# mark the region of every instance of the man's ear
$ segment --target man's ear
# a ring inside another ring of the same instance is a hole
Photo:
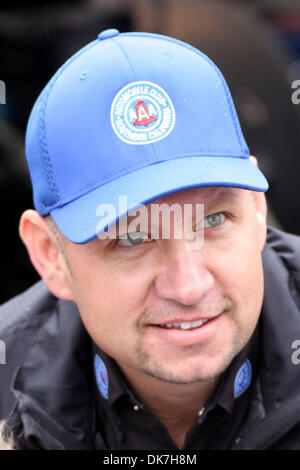
[[[57,297],[66,300],[73,300],[71,285],[71,277],[59,244],[55,236],[42,216],[36,210],[26,210],[22,215],[20,220],[19,231],[20,236],[27,249],[31,262],[39,274],[43,279],[51,292]]]
[[[252,193],[256,209],[256,213],[259,226],[259,230],[261,249],[262,249],[264,245],[266,240],[267,230],[267,205],[266,200],[265,193],[260,191],[252,191]],[[250,156],[251,161],[254,165],[258,166],[258,162],[255,156]]]
[[[250,156],[250,159],[252,163],[256,166],[258,166],[258,162],[256,157],[254,156]]]

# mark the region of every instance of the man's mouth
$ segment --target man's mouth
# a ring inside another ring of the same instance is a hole
[[[202,343],[220,333],[224,324],[221,322],[226,321],[227,314],[225,316],[226,310],[208,317],[194,318],[175,318],[159,323],[147,323],[147,329],[152,341],[156,338],[166,344],[171,344],[179,346],[187,346]]]
[[[175,328],[177,329],[188,330],[200,327],[211,319],[207,318],[206,319],[202,319],[194,321],[188,322],[169,323],[158,325],[157,326],[168,329]]]

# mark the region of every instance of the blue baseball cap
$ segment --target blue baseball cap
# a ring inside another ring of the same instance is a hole
[[[50,214],[65,237],[76,243],[85,243],[93,239],[110,225],[141,205],[174,192],[201,186],[228,186],[266,192],[268,184],[263,174],[251,161],[229,90],[221,72],[210,59],[194,47],[173,38],[149,33],[120,33],[116,30],[106,30],[99,34],[98,38],[80,50],[61,66],[40,94],[31,112],[26,133],[26,152],[32,183],[35,209],[42,215]],[[106,204],[113,205],[117,211],[108,218],[98,208]],[[119,204],[120,196],[126,196],[126,208]]]

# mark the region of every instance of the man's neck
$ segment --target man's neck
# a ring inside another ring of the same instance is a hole
[[[178,448],[182,448],[184,444],[186,434],[193,425],[200,411],[208,399],[214,391],[218,382],[218,378],[207,381],[200,381],[188,384],[175,384],[160,380],[145,374],[137,376],[133,371],[121,366],[120,366],[126,378],[135,394],[140,400],[162,423]]]

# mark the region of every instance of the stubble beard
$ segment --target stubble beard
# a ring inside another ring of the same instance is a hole
[[[150,348],[143,345],[144,336],[143,331],[143,326],[152,323],[152,318],[170,318],[170,313],[166,310],[159,311],[154,314],[150,311],[146,310],[141,318],[141,338],[136,350],[137,366],[140,371],[147,375],[165,382],[176,384],[187,384],[215,379],[225,371],[236,355],[240,352],[244,345],[239,333],[240,326],[235,322],[236,331],[234,332],[232,337],[228,342],[225,349],[216,353],[215,362],[209,371],[200,366],[203,360],[200,356],[208,353],[204,351],[208,345],[207,343],[185,346],[182,347],[182,351],[187,357],[190,352],[191,356],[199,355],[199,367],[194,366],[192,372],[188,373],[177,373],[172,369],[172,365],[165,363],[162,355],[161,359],[154,358]],[[219,298],[214,302],[207,296],[199,307],[199,311],[206,312],[207,317],[211,316],[217,311],[223,312],[223,314],[230,315],[233,320],[235,318],[233,301],[227,297]],[[184,309],[188,311],[189,307]]]
[[[213,380],[220,376],[228,367],[233,360],[243,347],[237,335],[236,334],[227,348],[216,356],[215,364],[210,371],[206,371],[201,368],[201,357],[199,357],[199,369],[194,367],[194,370],[188,374],[175,372],[171,369],[171,365],[164,364],[163,359],[159,361],[152,356],[151,352],[147,351],[142,345],[139,345],[136,350],[136,355],[138,367],[140,371],[149,376],[167,383],[178,384],[188,384]],[[192,351],[196,346],[186,346],[182,348],[188,353],[189,349],[194,356]],[[201,356],[201,346],[199,349]]]

